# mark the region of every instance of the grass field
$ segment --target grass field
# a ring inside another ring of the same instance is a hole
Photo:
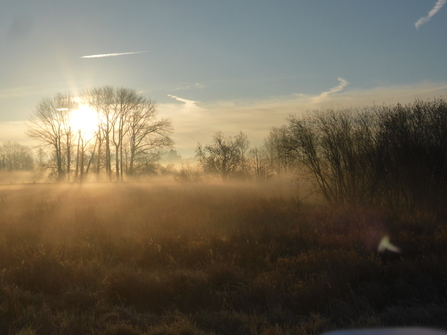
[[[52,184],[6,185],[0,187],[0,334],[27,334],[316,334],[333,329],[403,325],[447,328],[447,225],[424,213],[388,214],[366,209],[336,208],[301,203],[293,194],[293,188],[282,185],[208,185],[186,186],[156,183],[137,184],[56,185]],[[378,242],[386,235],[402,250],[401,254],[376,253]]]

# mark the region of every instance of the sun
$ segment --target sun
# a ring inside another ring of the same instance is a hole
[[[80,133],[85,139],[89,139],[93,137],[95,132],[97,131],[98,125],[98,114],[87,105],[81,105],[75,110],[71,111],[70,119],[70,123],[73,130]]]

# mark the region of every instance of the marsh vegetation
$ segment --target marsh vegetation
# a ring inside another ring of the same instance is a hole
[[[446,328],[447,298],[446,226],[435,217],[421,212],[396,214],[358,207],[302,204],[289,184],[214,184],[185,185],[153,182],[146,184],[110,184],[60,185],[54,184],[8,185],[0,187],[0,333],[38,334],[317,334],[331,329],[400,325],[421,325]],[[390,236],[391,241],[402,249],[402,254],[377,254],[377,246],[382,236]]]

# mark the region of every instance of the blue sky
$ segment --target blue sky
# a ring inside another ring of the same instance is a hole
[[[79,0],[75,1],[22,0],[1,2],[0,7],[0,141],[8,140],[27,141],[22,126],[42,98],[54,96],[58,92],[78,93],[87,88],[108,85],[132,88],[157,101],[161,115],[171,117],[175,128],[174,138],[178,151],[184,156],[192,155],[197,142],[206,143],[216,131],[221,130],[230,136],[242,130],[248,135],[253,145],[262,143],[271,127],[283,125],[287,116],[323,106],[360,106],[385,103],[410,102],[417,98],[432,98],[447,94],[447,7],[442,0],[309,0],[305,1],[239,0]],[[85,56],[116,54],[108,57],[81,58]]]

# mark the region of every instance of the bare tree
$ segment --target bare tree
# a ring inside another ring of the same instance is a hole
[[[150,100],[143,99],[130,111],[127,122],[128,128],[126,132],[127,136],[127,141],[126,145],[127,151],[127,174],[131,176],[141,173],[150,168],[153,163],[159,160],[162,153],[167,149],[172,147],[173,142],[169,135],[173,130],[171,121],[168,119],[157,119],[157,113],[156,104]]]
[[[249,142],[246,135],[241,132],[237,136],[225,138],[223,132],[218,132],[213,135],[213,143],[204,147],[199,142],[196,152],[196,156],[205,172],[219,175],[223,181],[243,175],[246,173],[246,151],[248,150]]]
[[[172,125],[170,120],[157,118],[156,104],[140,95],[134,89],[106,87],[88,90],[84,94],[89,105],[98,112],[99,120],[99,126],[95,146],[97,150],[97,171],[99,172],[101,159],[103,158],[102,151],[103,145],[105,146],[104,163],[106,173],[111,181],[113,170],[117,181],[124,179],[124,174],[133,175],[147,171],[150,166],[159,159],[164,150],[171,147],[173,143],[169,136],[172,131]],[[111,166],[114,158],[114,170]]]
[[[98,138],[96,135],[92,138],[86,138],[82,135],[82,131],[78,129],[76,152],[76,161],[75,176],[74,180],[80,182],[81,184],[84,180],[85,175],[89,172],[90,167],[93,161],[95,155],[96,147],[98,142],[96,139],[92,145],[91,143],[95,137]]]
[[[307,117],[300,119],[293,117],[289,118],[288,138],[287,143],[289,150],[307,169],[312,175],[320,190],[326,199],[331,202],[348,203],[370,203],[375,199],[380,188],[381,180],[378,176],[376,166],[378,154],[376,143],[377,142],[376,119],[372,113],[367,110],[319,110],[307,115]]]
[[[0,164],[0,168],[5,171],[20,171],[18,170],[27,171],[34,169],[34,161],[31,148],[22,145],[16,142],[8,142],[10,141],[4,143],[2,147],[0,147],[0,155],[1,159]]]
[[[261,181],[269,179],[273,176],[273,172],[272,165],[269,159],[268,153],[264,147],[258,148],[260,147],[256,147],[249,150],[248,154],[249,164],[251,169],[251,173],[255,180]]]
[[[103,168],[109,180],[114,178],[118,181],[123,180],[125,174],[132,175],[149,171],[164,151],[172,146],[173,142],[169,136],[172,131],[172,125],[170,120],[157,118],[156,104],[138,94],[136,90],[106,86],[86,90],[81,97],[74,98],[69,95],[58,94],[55,98],[43,100],[38,106],[31,119],[28,130],[28,135],[40,141],[41,146],[49,146],[54,149],[54,159],[58,180],[63,180],[65,176],[69,182],[72,160],[76,162],[75,179],[81,181],[92,165],[96,165],[97,177]],[[69,114],[79,106],[77,102],[87,105],[97,113],[98,121],[97,129],[89,140],[81,136],[81,131],[74,132]]]
[[[75,101],[71,94],[63,94],[59,93],[53,98],[47,98],[42,100],[32,114],[28,125],[27,134],[40,142],[42,147],[50,147],[53,151],[55,159],[56,169],[56,179],[61,182],[65,177],[69,177],[71,158],[71,153],[73,137],[70,121],[70,112],[78,107]]]
[[[122,180],[124,171],[123,165],[124,163],[123,150],[125,137],[131,127],[132,115],[138,110],[142,109],[142,105],[146,104],[144,97],[138,95],[136,91],[130,89],[120,88],[115,91],[116,98],[115,117],[114,115],[113,126],[112,141],[115,147],[115,171],[117,180]]]
[[[379,138],[380,158],[378,168],[384,181],[383,191],[385,200],[395,208],[416,209],[430,210],[439,213],[446,213],[445,204],[447,200],[447,101],[441,97],[430,101],[416,100],[413,104],[377,107],[377,113],[380,119]]]
[[[98,130],[96,136],[97,136],[96,140],[98,144],[98,151],[97,155],[98,159],[97,164],[97,172],[99,176],[101,167],[100,166],[102,154],[102,145],[105,144],[105,158],[104,165],[106,174],[111,181],[112,177],[112,169],[111,164],[112,160],[111,153],[111,144],[112,128],[114,121],[114,117],[115,97],[114,88],[110,86],[103,86],[105,87],[93,88],[84,92],[83,97],[87,104],[98,113]]]
[[[288,134],[286,143],[289,151],[311,174],[320,191],[328,201],[339,203],[378,205],[394,210],[428,211],[440,215],[446,215],[445,204],[447,200],[447,103],[443,98],[430,101],[416,100],[413,104],[389,106],[376,106],[360,109],[330,110],[330,109],[315,111],[300,119],[293,117],[289,118]]]
[[[263,150],[268,160],[270,165],[270,169],[272,169],[276,175],[287,174],[294,161],[294,157],[290,153],[285,144],[287,136],[287,128],[283,126],[279,128],[273,127],[270,131],[269,135],[264,143]]]

